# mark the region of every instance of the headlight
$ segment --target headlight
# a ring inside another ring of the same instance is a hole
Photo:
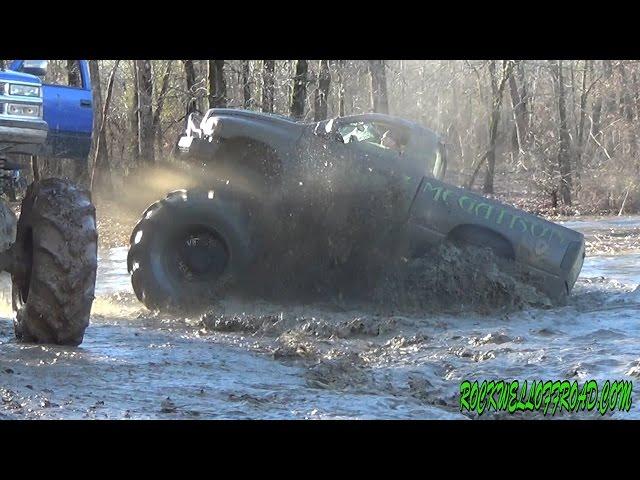
[[[7,103],[5,112],[6,114],[23,116],[28,117],[32,117],[36,118],[41,116],[41,110],[40,106],[36,105],[24,104],[17,104]]]
[[[40,87],[35,85],[13,84],[9,84],[9,95],[14,95],[32,97],[40,97]]]

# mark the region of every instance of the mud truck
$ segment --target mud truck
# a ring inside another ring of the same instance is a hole
[[[363,246],[393,232],[402,234],[391,237],[407,239],[407,255],[418,256],[438,242],[448,241],[490,248],[499,256],[511,260],[531,274],[536,286],[556,302],[562,303],[570,293],[582,267],[585,251],[584,235],[525,212],[444,182],[447,164],[445,145],[436,133],[416,123],[382,114],[366,114],[340,117],[313,123],[298,122],[283,116],[233,109],[210,109],[201,119],[196,113],[188,116],[186,132],[177,143],[177,154],[200,167],[200,187],[176,191],[148,207],[132,232],[127,264],[136,296],[150,309],[193,306],[211,293],[212,285],[250,282],[270,251],[298,240],[272,234],[274,225],[293,217],[296,206],[309,205],[318,210],[319,203],[304,203],[321,189],[331,200],[325,218],[343,217],[342,225],[378,222],[360,241]],[[330,235],[329,229],[307,237],[305,242]],[[314,257],[309,259],[306,268],[313,268]],[[345,217],[350,209],[360,213]],[[393,243],[382,248],[394,249]],[[281,249],[284,256],[291,250]]]
[[[79,85],[55,85],[42,82],[47,72],[47,60],[15,60],[7,70],[0,70],[0,170],[8,176],[17,169],[26,168],[19,159],[30,156],[34,180],[26,189],[18,221],[10,206],[0,200],[0,267],[11,274],[15,333],[19,340],[32,342],[77,345],[82,342],[93,302],[97,262],[97,237],[95,211],[88,191],[66,180],[54,178],[39,179],[38,154],[86,161],[91,142],[92,116],[90,80],[86,61],[77,61]]]

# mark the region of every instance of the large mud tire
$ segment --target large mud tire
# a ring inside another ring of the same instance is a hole
[[[180,190],[169,194],[166,198],[148,207],[132,231],[127,261],[133,289],[138,299],[150,310],[193,312],[206,308],[235,286],[245,272],[251,257],[248,228],[248,213],[241,203],[228,198],[220,198],[218,192],[194,190]],[[194,273],[198,265],[185,265],[186,250],[194,239],[198,240],[195,246],[205,252],[192,263],[205,263],[210,266]],[[202,246],[205,238],[208,242]]]
[[[29,185],[22,203],[21,213],[17,226],[15,249],[18,266],[12,274],[12,293],[13,307],[16,315],[14,322],[16,336],[20,341],[66,345],[78,345],[83,342],[84,333],[88,325],[94,295],[97,265],[97,233],[94,207],[88,191],[65,180],[49,178]]]

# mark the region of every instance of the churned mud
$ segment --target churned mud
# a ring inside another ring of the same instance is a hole
[[[567,306],[553,307],[515,273],[506,271],[487,250],[470,251],[445,245],[391,273],[362,297],[351,299],[338,293],[306,301],[245,299],[234,295],[220,300],[202,315],[183,317],[149,312],[134,298],[126,270],[126,247],[101,245],[96,296],[84,343],[76,348],[16,343],[13,334],[8,277],[3,273],[0,307],[0,419],[63,418],[117,419],[154,418],[164,419],[265,418],[478,418],[478,414],[460,413],[458,403],[459,383],[465,379],[574,380],[637,379],[640,375],[640,289],[639,250],[633,246],[633,233],[640,225],[638,216],[591,221],[571,220],[565,225],[583,231],[592,246],[573,294]],[[613,414],[613,418],[639,418],[638,395],[634,390],[631,412]],[[596,412],[573,415],[579,418],[602,418]],[[506,417],[510,415],[484,414],[480,418]],[[535,418],[540,415],[526,413],[515,418]],[[596,248],[599,237],[604,243]]]

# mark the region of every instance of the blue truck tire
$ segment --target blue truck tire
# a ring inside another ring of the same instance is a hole
[[[16,315],[14,322],[16,337],[22,341],[76,346],[82,343],[85,331],[88,326],[94,296],[97,264],[97,236],[95,210],[88,191],[65,180],[48,178],[29,185],[22,204],[21,214],[18,223],[14,247],[18,259],[23,268],[12,273],[12,303]]]

